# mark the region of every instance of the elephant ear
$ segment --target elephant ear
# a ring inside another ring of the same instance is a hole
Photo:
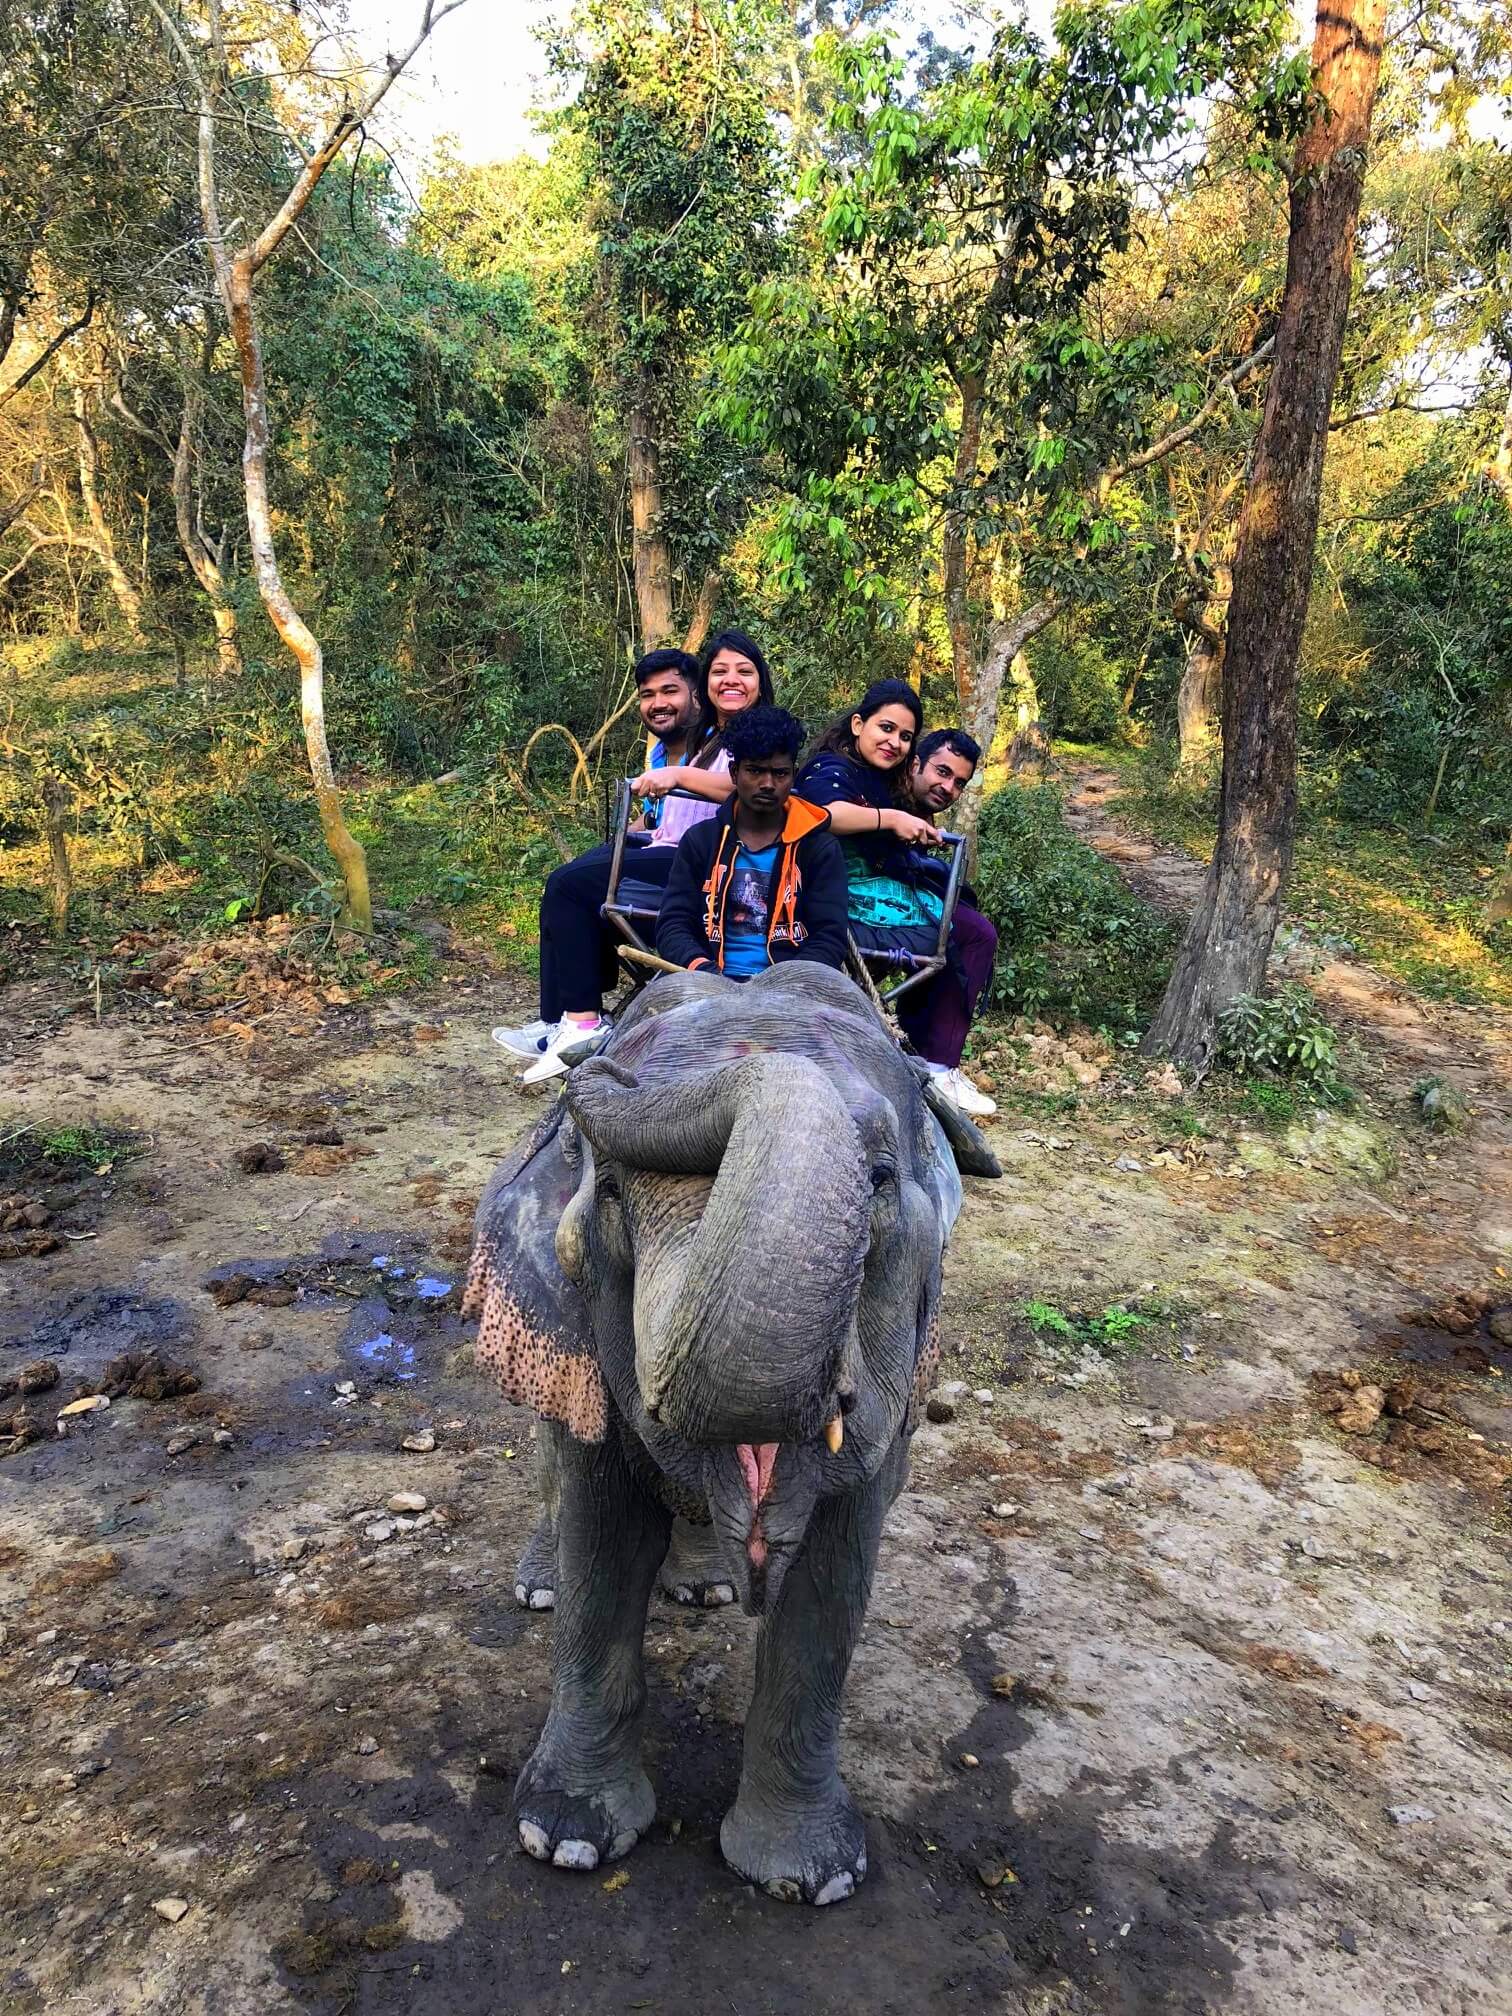
[[[564,1272],[557,1254],[556,1230],[579,1187],[580,1171],[572,1155],[573,1132],[558,1104],[500,1166],[486,1187],[476,1215],[474,1248],[462,1304],[462,1315],[479,1319],[476,1359],[497,1377],[505,1398],[564,1425],[578,1440],[602,1442],[607,1428],[607,1393],[595,1353],[591,1318],[582,1296]]]

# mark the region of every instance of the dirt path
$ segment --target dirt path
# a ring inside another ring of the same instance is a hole
[[[1333,1019],[1353,1032],[1361,1043],[1366,1074],[1387,1096],[1404,1097],[1421,1078],[1440,1075],[1477,1110],[1476,1151],[1467,1188],[1455,1200],[1458,1209],[1481,1221],[1479,1229],[1495,1251],[1512,1242],[1512,1016],[1500,1009],[1426,1001],[1358,959],[1344,959],[1309,945],[1305,939],[1277,966],[1307,980]],[[1132,888],[1153,905],[1181,918],[1190,912],[1202,887],[1204,866],[1179,849],[1162,846],[1131,829],[1118,810],[1123,781],[1113,769],[1081,764],[1070,766],[1065,816],[1073,831],[1119,869]]]
[[[2,2009],[55,2016],[503,2015],[507,2012],[1008,2012],[1010,2016],[1506,2011],[1511,1831],[1506,1351],[1478,1317],[1451,1331],[1398,1324],[1463,1289],[1506,1290],[1512,1234],[1477,1182],[1499,1115],[1443,1148],[1393,1126],[1385,1061],[1370,1124],[1292,1141],[1178,1139],[1158,1101],[1093,1097],[1051,1123],[1014,1110],[1003,1062],[1002,1184],[974,1186],[953,1256],[948,1319],[956,1418],[920,1431],[911,1488],[895,1510],[847,1703],[847,1773],[868,1815],[872,1876],[853,1902],[811,1914],[751,1894],[719,1862],[716,1824],[734,1789],[753,1634],[745,1619],[654,1603],[648,1636],[656,1829],[612,1879],[542,1869],[514,1851],[507,1798],[546,1709],[550,1620],[515,1610],[511,1568],[531,1522],[530,1423],[477,1380],[451,1300],[471,1207],[487,1169],[534,1112],[485,1041],[518,986],[462,959],[439,994],[329,1012],[297,1039],[277,1017],[232,1039],[89,1011],[58,981],[1,1000],[0,1136],[25,1121],[117,1123],[145,1150],[48,1188],[14,1142],[0,1188],[52,1199],[58,1250],[0,1263],[0,1373],[46,1353],[61,1367],[42,1438],[0,1461],[0,1677],[5,1795]],[[203,1383],[176,1400],[124,1399],[53,1432],[55,1408],[116,1354],[156,1346]],[[1402,1375],[1418,1357],[1418,1417],[1346,1436],[1316,1406],[1320,1367]],[[1095,1311],[1158,1283],[1163,1314],[1119,1349],[1034,1337],[1022,1303]],[[398,1490],[425,1496],[424,1523],[403,1529],[384,1508]],[[245,1174],[237,1152],[261,1144],[285,1167]]]

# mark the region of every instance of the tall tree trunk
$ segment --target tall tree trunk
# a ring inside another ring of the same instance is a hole
[[[1510,389],[1497,450],[1486,471],[1487,476],[1497,489],[1508,507],[1512,509],[1512,391]],[[1493,886],[1484,921],[1488,928],[1512,917],[1512,841],[1509,841],[1503,866]]]
[[[680,647],[686,652],[696,655],[701,652],[710,632],[722,592],[722,577],[716,569],[708,569],[706,573]]]
[[[203,394],[197,385],[185,383],[180,429],[174,453],[172,487],[177,535],[187,563],[211,605],[217,638],[217,653],[220,672],[226,678],[239,677],[243,669],[237,614],[227,593],[219,558],[211,551],[197,523],[192,472],[193,448],[203,404]]]
[[[119,560],[112,532],[104,513],[99,494],[100,463],[98,441],[90,416],[85,389],[78,385],[73,392],[73,406],[77,429],[77,454],[80,491],[92,531],[94,549],[106,573],[115,598],[135,642],[144,642],[141,596]]]
[[[628,425],[628,468],[633,534],[633,573],[642,653],[668,644],[673,634],[672,565],[670,544],[664,527],[660,447],[657,428],[659,405],[650,373],[638,373],[632,391]]]
[[[260,595],[278,634],[296,660],[300,673],[301,707],[308,761],[326,846],[338,868],[344,885],[343,921],[363,933],[372,932],[372,906],[365,852],[346,824],[341,796],[335,781],[325,722],[322,647],[286,591],[276,557],[268,488],[268,461],[271,439],[260,335],[254,307],[252,258],[244,252],[228,262],[224,292],[231,333],[240,364],[246,429],[243,470],[251,551]]]
[[[961,717],[964,722],[973,708],[976,671],[969,611],[968,554],[968,520],[971,491],[977,474],[985,401],[985,377],[979,372],[963,371],[957,381],[961,410],[955,461],[952,501],[944,517],[941,553],[942,590]],[[1001,687],[1001,671],[998,676],[998,691]]]
[[[1299,145],[1291,177],[1288,261],[1271,379],[1237,535],[1222,707],[1224,750],[1219,830],[1212,863],[1166,990],[1143,1047],[1205,1071],[1211,1060],[1219,1011],[1262,984],[1292,858],[1295,833],[1297,670],[1312,571],[1330,407],[1343,344],[1361,192],[1380,62],[1385,0],[1340,0],[1318,14],[1313,53],[1314,79],[1324,102]]]
[[[1220,564],[1215,570],[1213,592],[1191,617],[1193,632],[1178,691],[1177,718],[1180,766],[1186,769],[1205,760],[1216,742],[1221,710],[1226,639],[1224,626],[1232,591],[1231,569]]]
[[[973,675],[972,704],[963,724],[982,749],[982,759],[960,802],[954,828],[967,840],[970,857],[974,860],[987,763],[995,737],[1004,683],[1014,661],[1032,637],[1045,628],[1059,612],[1060,602],[1049,595],[1013,617],[996,620],[990,628],[982,658]]]
[[[1011,660],[1008,670],[1008,683],[1011,687],[1014,727],[1007,755],[1009,773],[1017,774],[1035,764],[1040,765],[1042,773],[1047,769],[1050,752],[1049,736],[1042,723],[1041,710],[1035,679],[1026,652],[1020,650]]]
[[[65,781],[55,774],[50,774],[43,780],[42,795],[51,869],[50,907],[53,937],[60,941],[66,936],[72,888],[72,877],[66,837],[66,822],[71,794]]]

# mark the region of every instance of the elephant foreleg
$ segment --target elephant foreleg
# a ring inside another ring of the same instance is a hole
[[[514,1590],[516,1600],[524,1607],[538,1611],[554,1607],[556,1582],[556,1519],[560,1487],[558,1452],[552,1434],[542,1425],[536,1431],[536,1470],[541,1509],[539,1519],[516,1568]]]
[[[864,1824],[838,1773],[839,1724],[844,1683],[866,1609],[885,1511],[900,1481],[901,1452],[862,1493],[820,1501],[802,1554],[788,1570],[774,1614],[764,1623],[758,1640],[755,1688],[745,1731],[743,1766],[738,1798],[721,1826],[721,1846],[727,1862],[739,1874],[780,1898],[825,1905],[850,1895],[867,1871]]]
[[[602,1444],[585,1444],[554,1428],[560,1484],[552,1700],[547,1724],[516,1786],[515,1809],[521,1843],[531,1855],[564,1867],[589,1868],[627,1853],[654,1818],[655,1798],[639,1756],[646,1693],[642,1656],[646,1611],[656,1572],[667,1545],[670,1514],[644,1491],[626,1463],[614,1426]]]

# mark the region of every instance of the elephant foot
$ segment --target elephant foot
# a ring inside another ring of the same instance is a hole
[[[533,1858],[563,1868],[590,1870],[626,1855],[652,1823],[656,1808],[654,1789],[638,1762],[592,1774],[591,1786],[581,1782],[586,1774],[559,1769],[556,1749],[548,1750],[548,1735],[542,1741],[520,1775],[515,1794],[515,1815],[521,1847]]]
[[[544,1514],[536,1527],[517,1567],[514,1588],[516,1600],[523,1607],[538,1611],[553,1609],[555,1602],[556,1567],[556,1538],[552,1522]]]
[[[658,1575],[658,1585],[664,1595],[685,1606],[714,1608],[735,1602],[735,1588],[722,1560],[713,1526],[695,1527],[680,1518],[673,1523],[669,1546]]]
[[[820,1805],[795,1811],[770,1809],[743,1792],[722,1823],[720,1839],[725,1861],[738,1874],[779,1900],[825,1905],[849,1898],[868,1871],[863,1818],[837,1777],[830,1797]]]

